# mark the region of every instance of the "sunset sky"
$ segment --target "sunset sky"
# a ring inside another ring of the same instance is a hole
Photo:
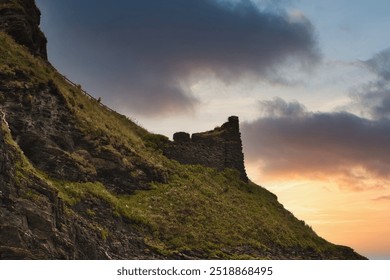
[[[350,246],[369,258],[390,259],[390,15],[390,2],[386,0],[326,0],[154,0],[82,0],[53,1],[49,0],[36,0],[42,12],[42,28],[48,38],[49,59],[61,72],[95,96],[101,97],[103,103],[135,120],[150,131],[170,136],[177,131],[198,132],[212,129],[226,121],[229,115],[240,116],[247,172],[252,180],[277,194],[281,203],[296,216],[312,226],[318,234],[331,242]]]

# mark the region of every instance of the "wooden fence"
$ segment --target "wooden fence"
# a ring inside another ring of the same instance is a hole
[[[92,100],[96,101],[101,106],[107,110],[111,112],[117,113],[113,110],[107,106],[102,103],[101,100],[97,99],[93,96],[83,89],[81,87],[79,84],[76,84],[69,79],[65,76],[61,74],[58,73],[65,81],[71,85],[76,87],[77,88],[85,95]]]

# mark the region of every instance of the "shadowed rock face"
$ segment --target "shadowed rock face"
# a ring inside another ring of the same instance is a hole
[[[163,153],[168,157],[175,160],[183,164],[198,164],[217,169],[218,170],[222,170],[226,168],[230,168],[239,171],[241,179],[245,182],[248,182],[248,178],[245,170],[244,161],[244,156],[242,150],[241,134],[239,130],[239,117],[231,116],[225,124],[213,130],[201,133],[194,133],[191,138],[188,133],[182,132],[175,133],[173,137],[174,141],[175,142],[168,144]]]
[[[164,181],[164,174],[153,167],[132,151],[125,147],[118,146],[121,156],[133,159],[135,163],[130,166],[125,164],[116,149],[102,149],[104,140],[93,137],[86,132],[81,131],[77,126],[77,121],[72,112],[68,107],[64,98],[53,82],[28,85],[28,88],[14,86],[12,82],[17,81],[20,85],[29,84],[28,75],[24,74],[19,77],[3,78],[0,85],[0,90],[4,97],[0,104],[0,108],[4,112],[14,139],[28,159],[38,168],[53,177],[60,180],[64,178],[71,181],[81,182],[92,181],[101,181],[109,188],[116,193],[128,194],[140,189],[148,189],[151,181],[160,182]],[[75,157],[83,159],[79,162],[75,161]],[[137,177],[128,175],[137,172]]]
[[[43,57],[43,58],[47,59],[47,48],[46,50],[47,39],[41,31],[39,27],[40,23],[40,16],[41,14],[39,10],[36,6],[34,0],[0,0],[0,31],[3,31],[10,35],[18,43],[27,47],[32,54]]]
[[[22,163],[21,155],[15,146],[8,142],[11,137],[10,131],[7,127],[5,120],[1,117],[2,111],[0,111],[0,259],[127,259],[146,259],[165,258],[150,251],[143,240],[143,236],[133,229],[130,223],[114,215],[109,206],[95,199],[87,199],[77,206],[82,214],[88,208],[92,207],[98,209],[94,218],[96,221],[92,222],[90,217],[84,216],[75,211],[70,215],[65,213],[63,203],[57,192],[43,180],[33,174],[25,174],[21,177],[17,174],[15,165]],[[95,223],[103,223],[110,233],[109,241],[105,240],[100,234],[90,227]]]

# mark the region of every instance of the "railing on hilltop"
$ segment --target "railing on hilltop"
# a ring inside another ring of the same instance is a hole
[[[65,81],[71,85],[76,87],[77,88],[86,96],[92,100],[96,101],[99,105],[111,112],[112,112],[116,113],[117,112],[107,106],[101,102],[100,98],[98,99],[93,96],[83,89],[82,89],[80,85],[73,82],[70,79],[63,75],[59,73],[57,74],[62,77]]]
[[[59,74],[63,79],[71,85],[74,86],[80,90],[81,92],[82,93],[92,100],[96,101],[99,105],[111,112],[117,113],[115,111],[107,106],[101,102],[101,100],[96,98],[83,89],[81,87],[79,84],[76,84],[69,79],[65,76],[61,74]]]
[[[83,89],[82,88],[80,84],[77,84],[72,81],[68,78],[57,71],[54,66],[53,66],[49,63],[48,62],[48,67],[52,69],[56,74],[57,75],[61,77],[69,84],[79,89],[81,93],[82,93],[86,96],[92,100],[96,101],[99,105],[109,111],[114,113],[119,114],[119,113],[109,107],[101,102],[102,101],[98,99],[93,96]],[[131,119],[127,116],[125,116],[127,119],[139,126],[142,127],[142,126],[136,119],[132,118]]]

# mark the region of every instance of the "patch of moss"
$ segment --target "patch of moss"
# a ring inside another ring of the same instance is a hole
[[[109,233],[107,229],[103,228],[99,230],[101,231],[100,232],[102,240],[106,241],[109,235]]]
[[[91,217],[97,216],[96,215],[95,211],[93,211],[93,210],[89,208],[86,210],[86,214]]]

